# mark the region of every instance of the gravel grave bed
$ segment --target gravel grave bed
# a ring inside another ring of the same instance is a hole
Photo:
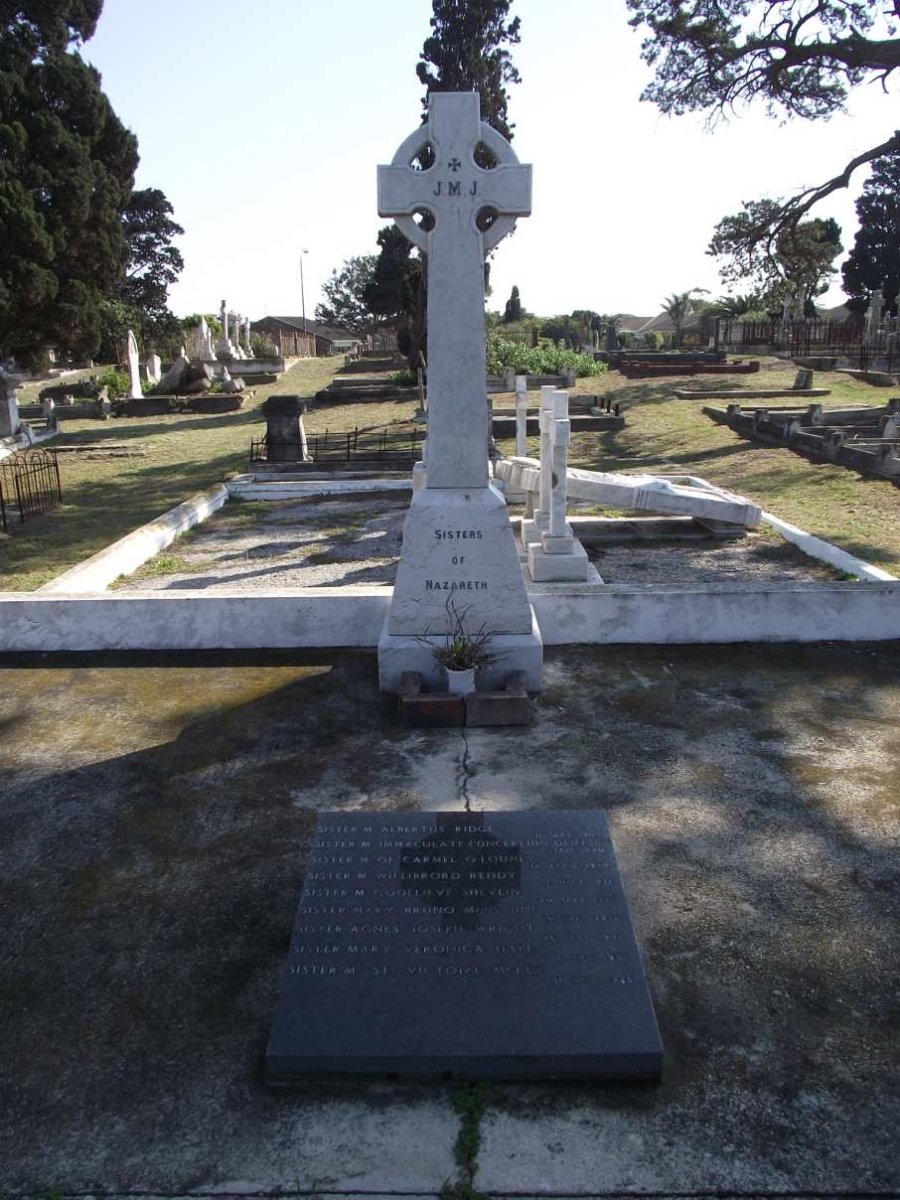
[[[403,521],[409,504],[408,496],[394,494],[229,504],[115,586],[119,591],[196,590],[263,590],[277,588],[393,584],[401,546]],[[791,545],[754,532],[733,541],[710,540],[633,543],[589,549],[589,555],[606,583],[684,586],[723,583],[825,582],[842,577],[833,569],[806,556]]]

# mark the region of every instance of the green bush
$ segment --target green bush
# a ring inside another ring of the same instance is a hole
[[[607,370],[606,364],[595,361],[592,356],[558,348],[551,345],[540,345],[536,348],[531,348],[490,333],[487,340],[487,368],[490,375],[499,375],[511,369],[518,374],[543,375],[562,373],[565,368],[574,367],[577,378],[600,374]]]
[[[391,373],[388,377],[389,382],[398,386],[414,386],[417,382],[417,372],[411,369],[407,368]]]
[[[110,400],[130,394],[130,380],[127,374],[110,368],[96,377],[96,382],[99,388],[107,387]]]
[[[659,350],[663,348],[665,341],[663,334],[655,330],[644,331],[642,336],[644,341],[644,346],[649,350]]]
[[[252,353],[255,358],[269,358],[278,357],[279,352],[274,342],[268,335],[259,333],[251,333],[251,347]]]

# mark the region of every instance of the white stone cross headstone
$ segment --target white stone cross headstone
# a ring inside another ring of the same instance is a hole
[[[521,536],[522,544],[526,550],[531,543],[540,543],[543,532],[549,528],[551,494],[552,488],[552,455],[550,435],[550,425],[553,409],[553,396],[556,389],[551,385],[543,385],[540,391],[539,423],[540,439],[540,486],[538,496],[538,505],[531,519],[527,519],[522,522]]]
[[[552,465],[549,528],[542,536],[542,546],[546,552],[569,553],[572,548],[572,531],[566,519],[567,456],[571,429],[568,408],[569,399],[567,391],[555,390],[552,397],[552,407],[549,426]]]
[[[527,456],[527,377],[523,375],[516,375],[515,380],[516,434],[516,456],[523,457]]]
[[[140,381],[138,345],[133,331],[128,330],[127,339],[127,354],[130,382],[130,398],[141,398],[143,394]]]
[[[499,686],[510,671],[524,670],[529,690],[540,689],[542,645],[526,590],[504,499],[490,483],[484,311],[484,257],[531,207],[531,168],[520,164],[508,143],[481,119],[478,93],[432,93],[427,121],[404,140],[389,166],[378,167],[378,212],[394,219],[407,238],[428,256],[428,432],[424,486],[415,489],[404,527],[403,544],[388,620],[379,642],[379,672],[382,689],[396,691],[403,671],[418,671],[431,687],[439,680],[439,671],[425,638],[441,645],[448,626],[448,601],[464,614],[467,632],[488,631],[499,662],[485,673],[484,686]],[[487,149],[495,165],[483,168],[475,158],[480,146]],[[419,227],[416,214],[428,215],[430,228]]]
[[[428,121],[403,142],[390,165],[378,167],[378,211],[381,216],[393,217],[405,236],[428,255],[428,354],[429,412],[427,480],[428,488],[485,487],[488,483],[488,415],[485,378],[484,255],[512,229],[516,217],[531,213],[531,167],[520,165],[507,141],[481,120],[477,93],[432,93]],[[497,158],[497,165],[487,170],[477,165],[474,155],[480,142]],[[435,161],[428,170],[418,170],[410,164],[430,144]],[[413,214],[428,212],[435,223],[428,233],[418,226]],[[488,210],[497,214],[491,227],[482,232],[476,221]]]
[[[199,331],[199,356],[202,361],[210,362],[214,362],[216,358],[211,331],[205,316],[201,316]]]
[[[584,548],[574,536],[566,515],[567,497],[567,457],[571,428],[568,409],[569,399],[567,391],[552,389],[550,410],[546,418],[549,437],[552,470],[548,528],[543,531],[540,541],[528,545],[528,570],[535,582],[587,582],[591,575],[591,568]]]
[[[15,385],[0,372],[0,437],[16,436],[21,426],[18,410],[17,394]]]
[[[873,342],[877,337],[882,320],[884,308],[884,296],[882,288],[878,288],[872,292],[866,314],[866,336],[869,343]]]

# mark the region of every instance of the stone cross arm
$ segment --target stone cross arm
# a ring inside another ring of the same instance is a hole
[[[527,216],[531,211],[531,165],[498,165],[491,169],[482,169],[471,163],[466,180],[455,181],[452,176],[440,171],[437,164],[427,171],[417,171],[405,166],[379,166],[378,171],[378,214],[387,217],[406,216],[424,210],[439,218],[442,206],[436,202],[444,197],[457,198],[468,208],[476,212],[486,207],[496,209],[500,215]]]
[[[508,142],[480,117],[478,93],[433,93],[427,122],[402,142],[390,165],[378,167],[378,215],[392,217],[415,245],[428,252],[431,239],[468,229],[484,238],[484,249],[491,249],[512,227],[516,218],[531,213],[531,166],[520,164]],[[427,234],[412,220],[414,214],[427,211],[434,219],[434,229]],[[482,232],[475,221],[487,208],[496,216],[492,225]],[[485,146],[495,164],[484,168],[476,160],[477,147]],[[428,151],[433,162],[425,171],[412,164]]]

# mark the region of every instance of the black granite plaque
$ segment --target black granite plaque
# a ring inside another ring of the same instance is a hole
[[[604,813],[580,812],[321,814],[310,855],[278,1007],[266,1054],[267,1079],[273,1083],[328,1076],[530,1079],[653,1078],[661,1073],[662,1047]]]

